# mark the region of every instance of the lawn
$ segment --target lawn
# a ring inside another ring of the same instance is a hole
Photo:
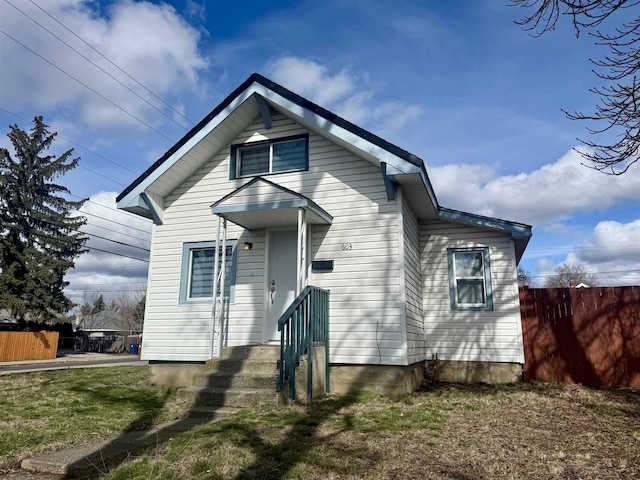
[[[103,479],[278,479],[426,478],[431,479],[603,479],[640,478],[640,389],[597,389],[571,385],[521,384],[504,386],[474,386],[437,385],[416,394],[382,397],[366,392],[330,397],[308,408],[255,406],[219,422],[206,424],[155,445],[118,464]],[[16,430],[9,441],[0,436],[0,453],[3,462],[14,462],[33,452],[133,428],[185,414],[189,407],[178,403],[172,390],[149,386],[142,369],[134,367],[90,369],[0,377],[2,392],[0,426],[4,432]]]

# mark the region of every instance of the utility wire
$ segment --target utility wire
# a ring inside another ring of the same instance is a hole
[[[13,4],[9,0],[5,0],[5,2],[48,33],[88,62],[133,94],[164,116],[184,130],[188,130],[188,128],[178,122],[172,117],[125,84],[77,50],[33,18]]]
[[[72,30],[35,2],[33,0],[29,0],[30,2],[48,16],[96,53],[129,78],[169,108],[174,112],[192,125],[196,123],[187,117],[158,95],[148,88],[111,60],[77,34]]]
[[[86,88],[127,115],[144,125],[173,144],[177,142],[169,137],[138,117],[98,92],[60,67],[45,58],[0,28],[0,32],[48,64]]]
[[[136,248],[144,251],[150,253],[150,249],[145,248],[138,246],[119,241],[94,234],[91,234],[84,231],[78,230],[78,232],[91,237],[99,238],[100,239],[111,242],[121,245],[133,248]]]
[[[109,254],[119,256],[136,260],[144,262],[149,263],[148,259],[141,258],[121,253],[111,251],[87,245],[83,245],[82,248],[87,250],[91,250],[98,251]],[[47,238],[51,239],[65,243],[69,244],[73,243],[71,241],[58,238],[52,236],[37,232],[31,232],[32,235],[40,237],[47,239]]]
[[[137,175],[141,173],[131,169],[126,166],[116,162],[103,155],[77,143],[63,136],[56,133],[57,138],[59,138],[98,157],[103,159],[110,163]],[[0,106],[0,110],[1,110],[27,123],[31,121],[31,120],[25,118]],[[2,128],[3,131],[8,132],[6,129]],[[109,180],[116,181],[111,179]]]

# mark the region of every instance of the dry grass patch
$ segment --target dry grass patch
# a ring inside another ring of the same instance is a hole
[[[110,479],[280,479],[387,479],[391,478],[468,479],[517,479],[640,478],[640,391],[629,389],[593,389],[577,386],[553,385],[523,385],[496,387],[466,387],[442,385],[428,391],[393,397],[381,397],[365,392],[323,400],[309,408],[297,407],[281,408],[257,406],[224,421],[208,424],[181,435],[113,471]]]
[[[415,394],[384,397],[365,392],[327,398],[308,407],[254,406],[220,422],[205,424],[141,451],[115,465],[105,477],[113,480],[246,479],[459,479],[596,479],[640,478],[640,389],[597,389],[573,385],[520,384],[500,387],[439,385]],[[110,368],[48,372],[0,377],[0,430],[0,462],[13,462],[33,452],[87,441],[187,414],[188,407],[177,402],[173,391],[148,385],[146,369],[137,367],[114,367]]]

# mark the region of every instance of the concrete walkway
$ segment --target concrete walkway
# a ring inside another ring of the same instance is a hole
[[[156,442],[168,439],[177,432],[188,430],[208,420],[186,419],[159,425],[149,431],[132,432],[108,439],[56,451],[39,454],[22,462],[22,469],[0,470],[0,480],[60,480],[64,478],[81,478],[98,471],[100,466],[120,455],[124,456],[138,448],[151,445]],[[10,362],[0,362],[0,375],[5,375],[37,371],[79,368],[93,368],[126,365],[147,365],[147,361],[141,361],[137,355],[66,351],[59,351],[56,359],[40,360],[29,360]]]
[[[30,477],[36,479],[83,478],[89,475],[104,473],[113,463],[131,456],[137,451],[144,447],[149,447],[166,441],[180,432],[187,431],[197,426],[212,421],[205,419],[193,419],[189,418],[166,423],[160,424],[149,430],[125,433],[113,438],[94,442],[57,451],[41,453],[22,461],[21,466],[25,475],[49,475],[42,477]],[[0,480],[7,480],[11,478],[0,475]]]
[[[148,361],[142,361],[137,355],[101,353],[93,352],[77,352],[70,350],[59,351],[56,359],[38,360],[28,360],[9,362],[0,362],[0,375],[5,375],[15,373],[22,373],[43,370],[54,370],[76,368],[90,368],[108,366],[133,365],[147,365]]]

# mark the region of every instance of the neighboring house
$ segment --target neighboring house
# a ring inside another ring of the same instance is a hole
[[[75,319],[74,328],[78,328],[90,336],[98,337],[102,336],[121,335],[127,335],[138,334],[142,332],[142,325],[135,324],[131,325],[127,325],[117,310],[108,308],[95,313],[77,313]]]
[[[9,311],[0,308],[0,331],[8,331],[19,330],[20,326],[18,320],[10,316]]]
[[[305,284],[330,290],[330,357],[333,389],[337,391],[359,388],[406,391],[418,387],[426,361],[434,361],[442,377],[457,380],[514,380],[520,377],[524,361],[516,268],[531,236],[531,226],[443,208],[439,204],[421,159],[255,73],[117,197],[117,207],[154,220],[142,354],[157,374],[164,369],[188,371],[220,353],[216,345],[231,346],[268,343],[279,339],[277,320]],[[221,258],[224,244],[226,312],[221,329],[215,328],[212,312],[213,273],[216,250]]]

